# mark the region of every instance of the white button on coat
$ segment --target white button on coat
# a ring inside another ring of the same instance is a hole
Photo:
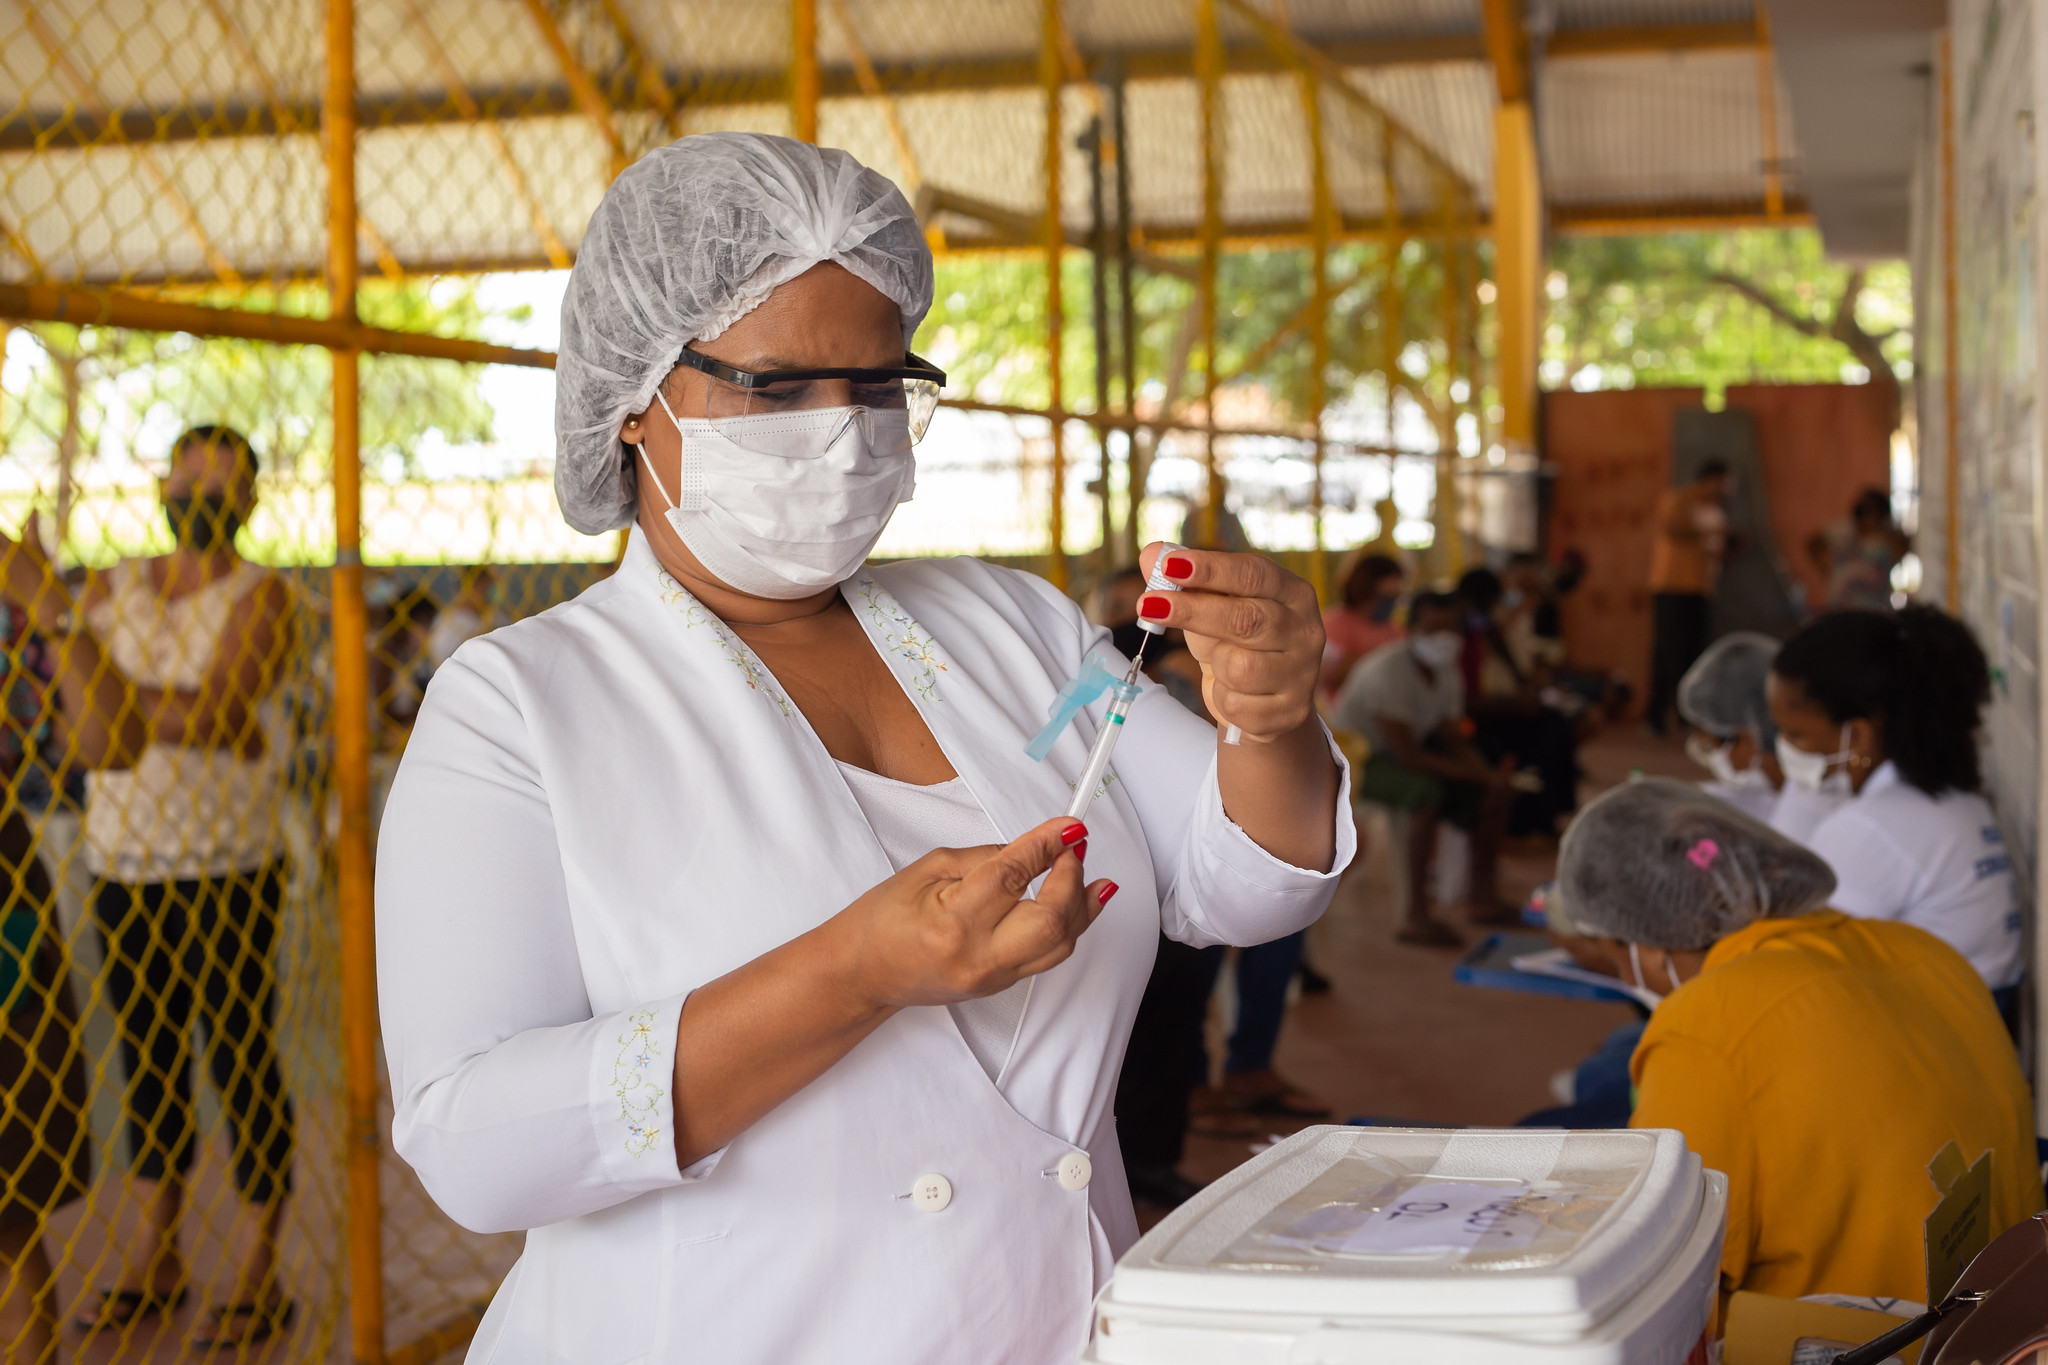
[[[945,1176],[934,1173],[920,1176],[914,1181],[912,1189],[912,1200],[920,1211],[936,1213],[949,1207],[952,1196],[952,1186]]]
[[[1088,1156],[1080,1152],[1069,1152],[1060,1162],[1057,1168],[1057,1181],[1063,1189],[1072,1192],[1081,1191],[1089,1185],[1092,1174],[1092,1164]]]

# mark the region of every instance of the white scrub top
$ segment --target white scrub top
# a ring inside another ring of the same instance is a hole
[[[1832,814],[1852,799],[1848,793],[1816,792],[1787,781],[1778,792],[1767,821],[1777,832],[1803,844],[1809,844],[1815,830]]]
[[[1839,885],[1829,904],[1852,916],[1905,921],[1938,936],[1968,959],[1992,989],[2016,985],[2022,974],[2021,916],[2010,857],[1991,807],[1980,794],[1951,791],[1935,798],[1906,783],[1888,760],[1867,779],[1861,792],[1823,819],[1807,842],[1834,870]]]
[[[1709,779],[1699,784],[1706,793],[1735,807],[1758,821],[1769,824],[1779,804],[1780,793],[1767,785],[1757,786],[1742,786]]]
[[[892,859],[833,759],[758,657],[660,568],[637,529],[618,573],[563,606],[466,643],[434,676],[385,808],[377,856],[378,969],[397,1147],[447,1214],[473,1230],[527,1230],[524,1254],[494,1298],[467,1358],[496,1365],[723,1362],[1055,1365],[1082,1351],[1093,1296],[1136,1233],[1111,1113],[1119,1065],[1160,932],[1194,945],[1263,943],[1315,920],[1354,850],[1347,777],[1332,819],[1337,855],[1326,873],[1298,869],[1261,850],[1221,808],[1214,730],[1150,685],[1134,704],[1110,774],[1089,814],[1089,873],[1122,887],[1065,963],[1032,979],[1007,1057],[993,1081],[944,1007],[906,1009],[721,1151],[678,1170],[669,1095],[678,1018],[689,992],[821,923],[893,873]],[[841,593],[999,837],[1008,840],[1064,809],[1105,709],[1100,700],[1071,725],[1042,765],[1023,753],[1057,694],[1108,637],[1044,581],[961,558],[865,569]]]

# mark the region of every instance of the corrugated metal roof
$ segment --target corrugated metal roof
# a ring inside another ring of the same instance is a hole
[[[39,32],[17,6],[0,17],[0,217],[25,250],[0,254],[0,277],[110,280],[207,279],[223,259],[247,277],[318,272],[325,238],[324,177],[315,132],[321,76],[319,0],[38,0]],[[610,173],[611,155],[525,8],[498,0],[358,0],[359,184],[367,268],[381,247],[411,268],[542,260],[548,230],[571,251]],[[923,183],[1028,220],[1040,205],[1043,110],[1035,85],[1039,0],[821,0],[819,49],[830,80],[819,135],[907,182],[885,102],[855,92],[854,49],[882,69]],[[1561,57],[1542,62],[1538,98],[1547,195],[1554,206],[1751,204],[1764,194],[1755,54],[1739,49]],[[620,108],[611,117],[629,155],[679,132],[734,127],[789,131],[780,90],[789,41],[785,9],[751,0],[616,0],[646,56],[686,103],[672,128],[651,113],[637,64],[595,0],[552,0],[568,40]],[[1494,82],[1477,46],[1478,0],[1292,0],[1295,29],[1351,63],[1347,79],[1490,203]],[[1133,189],[1139,222],[1160,233],[1189,229],[1202,211],[1196,85],[1187,73],[1193,21],[1186,0],[1069,0],[1069,28],[1082,54],[1126,53]],[[1309,217],[1309,160],[1298,84],[1226,7],[1235,73],[1224,82],[1225,223],[1238,233],[1300,225]],[[1386,212],[1378,125],[1344,100],[1325,95],[1331,180],[1340,209],[1350,220],[1375,221]],[[1748,0],[1559,0],[1558,31],[1750,22]],[[1394,163],[1400,210],[1409,216],[1435,213],[1442,177],[1408,149]],[[1087,223],[1086,161],[1072,150],[1065,169],[1064,217],[1074,231]],[[1065,94],[1065,123],[1077,133],[1097,106],[1083,86]],[[1791,160],[1791,133],[1780,101],[1781,160]],[[972,238],[976,225],[954,215],[955,237]],[[488,124],[464,115],[464,98],[481,105]],[[1428,59],[1383,64],[1399,51]]]

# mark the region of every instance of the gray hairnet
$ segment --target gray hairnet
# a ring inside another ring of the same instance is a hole
[[[1780,646],[1775,638],[1755,632],[1737,632],[1721,638],[1704,651],[1680,681],[1675,698],[1679,712],[1689,723],[1719,738],[1730,738],[1744,731],[1753,732],[1767,752],[1775,742],[1777,732],[1765,699],[1765,681]]]
[[[1821,857],[1691,783],[1653,777],[1624,784],[1591,801],[1568,827],[1560,848],[1557,885],[1580,931],[1661,949],[1698,950],[1758,919],[1796,916],[1824,907],[1837,882],[1831,869]]]
[[[763,301],[774,288],[822,261],[838,264],[898,304],[906,348],[933,300],[933,257],[911,209],[895,185],[842,151],[762,134],[727,132],[689,136],[651,152],[625,169],[605,193],[586,230],[564,297],[557,372],[555,489],[565,520],[580,533],[596,534],[631,523],[636,475],[617,432],[626,415],[645,409],[687,342],[713,339]]]

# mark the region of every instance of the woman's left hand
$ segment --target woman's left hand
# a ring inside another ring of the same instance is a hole
[[[1307,581],[1261,555],[1175,548],[1170,553],[1163,572],[1183,590],[1171,593],[1149,592],[1139,599],[1140,618],[1182,630],[1191,653],[1202,668],[1204,701],[1219,724],[1239,726],[1245,741],[1267,742],[1295,732],[1314,717],[1313,692],[1326,640],[1315,592]],[[1165,547],[1155,542],[1140,554],[1140,565],[1148,574]]]

